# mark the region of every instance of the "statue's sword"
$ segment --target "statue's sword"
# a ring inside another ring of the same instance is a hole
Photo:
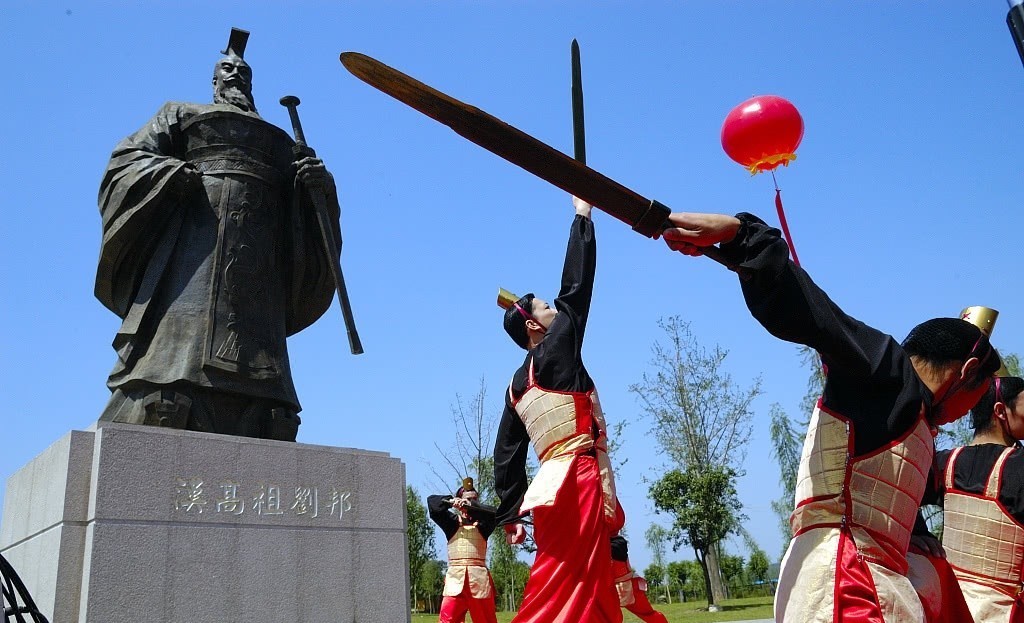
[[[310,189],[309,195],[314,207],[321,236],[321,242],[324,249],[337,294],[352,354],[360,354],[364,352],[356,327],[347,289],[339,258],[335,251],[337,247],[332,228],[328,201],[333,199],[321,188]],[[316,157],[315,151],[307,145],[297,111],[300,100],[295,96],[288,95],[280,99],[281,106],[287,107],[295,136],[295,144],[292,149],[297,160],[306,157]]]
[[[657,201],[648,199],[527,134],[479,109],[448,96],[368,56],[353,52],[340,54],[341,63],[358,78],[426,115],[448,126],[463,137],[630,225],[637,232],[648,237],[658,234],[667,226],[666,219],[672,210]],[[716,246],[701,249],[705,255],[731,268]]]

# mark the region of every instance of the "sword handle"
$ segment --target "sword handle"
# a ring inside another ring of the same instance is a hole
[[[292,125],[293,131],[295,138],[296,145],[300,145],[304,147],[308,147],[306,143],[304,135],[298,115],[297,111],[297,107],[300,103],[300,99],[296,96],[292,95],[286,95],[279,100],[280,104],[287,108]]]

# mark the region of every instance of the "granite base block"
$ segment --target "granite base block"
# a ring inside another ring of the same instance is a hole
[[[386,453],[208,434],[105,422],[94,431],[71,431],[9,479],[0,532],[0,552],[15,566],[42,611],[55,623],[218,623],[252,621],[291,623],[365,622],[398,623],[409,620],[405,519],[405,477],[403,464]]]

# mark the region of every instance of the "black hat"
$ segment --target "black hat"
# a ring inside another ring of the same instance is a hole
[[[244,58],[244,53],[250,33],[248,31],[232,27],[228,44],[226,49],[220,52],[227,56],[235,56],[239,58]]]

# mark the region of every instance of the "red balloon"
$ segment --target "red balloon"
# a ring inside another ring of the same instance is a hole
[[[752,174],[774,169],[781,164],[785,166],[797,157],[795,152],[802,139],[804,127],[801,115],[794,105],[784,98],[772,95],[763,95],[746,100],[730,111],[723,124],[721,132],[722,146],[730,158],[750,170]]]

